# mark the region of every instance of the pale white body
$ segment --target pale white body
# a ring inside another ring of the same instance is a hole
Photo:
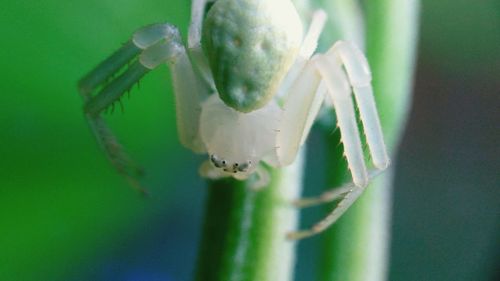
[[[321,201],[343,198],[336,209],[325,219],[309,230],[290,234],[292,238],[301,238],[319,232],[331,224],[354,202],[377,171],[386,169],[389,163],[371,87],[371,74],[365,56],[354,46],[347,42],[338,42],[326,53],[313,55],[326,18],[325,13],[321,11],[316,12],[302,42],[297,47],[299,51],[278,87],[275,96],[263,107],[247,113],[237,111],[224,103],[218,96],[207,62],[200,45],[201,29],[206,0],[194,0],[192,10],[192,16],[187,49],[177,42],[169,40],[173,33],[172,26],[160,24],[143,28],[135,33],[133,42],[144,50],[139,61],[145,66],[152,69],[164,62],[169,62],[173,78],[176,98],[177,122],[180,140],[183,145],[198,153],[207,153],[210,157],[200,168],[201,175],[212,179],[231,176],[238,179],[245,179],[256,172],[259,178],[254,188],[265,186],[269,177],[260,164],[264,162],[273,167],[287,166],[293,162],[300,147],[304,142],[327,94],[335,111],[349,168],[354,182],[339,189],[321,199],[301,203]],[[352,93],[358,106],[363,127],[376,171],[371,174],[367,171],[356,119]],[[293,17],[291,28],[302,38],[302,29],[297,27],[298,17]],[[292,2],[280,0],[276,2],[288,3],[287,10]]]

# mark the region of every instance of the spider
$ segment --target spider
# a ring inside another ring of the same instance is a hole
[[[319,233],[337,220],[360,195],[373,176],[388,167],[389,161],[373,96],[370,70],[366,59],[360,50],[349,42],[337,41],[325,54],[314,54],[327,15],[321,9],[314,13],[309,27],[304,37],[302,23],[291,0],[193,0],[187,46],[183,44],[178,29],[169,23],[154,24],[137,30],[131,39],[80,81],[79,88],[85,103],[84,110],[88,123],[111,163],[134,186],[141,188],[136,178],[140,171],[124,152],[100,115],[144,75],[163,63],[167,63],[172,74],[176,103],[177,126],[180,143],[197,153],[206,153],[209,157],[200,167],[201,176],[212,179],[228,177],[244,180],[255,174],[258,179],[252,186],[256,189],[264,187],[270,180],[263,163],[275,168],[291,165],[305,140],[322,105],[333,106],[353,182],[314,199],[297,201],[300,206],[341,199],[336,208],[325,218],[310,229],[288,233],[288,239],[299,239]],[[368,173],[365,163],[351,90],[354,95],[375,169]]]

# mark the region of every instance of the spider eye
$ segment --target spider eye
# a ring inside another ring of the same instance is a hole
[[[225,165],[225,161],[224,160],[220,161],[220,159],[219,159],[213,154],[211,154],[210,157],[210,159],[213,164],[216,168],[220,168]]]
[[[246,172],[251,165],[251,161],[247,161],[249,162],[243,163],[237,167],[234,168],[238,168],[236,169],[241,172]]]

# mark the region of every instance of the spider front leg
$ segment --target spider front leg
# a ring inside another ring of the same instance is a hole
[[[382,170],[386,169],[390,163],[383,137],[379,116],[376,108],[371,81],[371,72],[366,58],[359,49],[349,42],[339,41],[329,50],[327,54],[331,63],[343,64],[345,68],[351,86],[352,86],[355,98],[360,114],[360,118],[363,124],[364,133],[366,134],[366,140],[369,148],[373,163],[377,169]]]
[[[341,77],[341,81],[331,81],[332,84],[344,85],[346,92],[352,86],[354,94],[360,113],[361,119],[373,162],[376,169],[368,172],[368,181],[379,175],[384,170],[389,166],[390,162],[386,149],[382,134],[379,118],[376,108],[371,85],[371,76],[368,64],[363,54],[353,45],[347,42],[339,41],[332,47],[326,55],[330,63],[329,71],[337,74],[330,77]],[[333,201],[340,198],[350,190],[358,186],[364,186],[355,182],[345,184],[341,187],[327,191],[320,196],[315,198],[305,198],[297,201],[295,205],[301,207],[305,207]],[[344,64],[347,76],[336,65],[340,66],[340,64]],[[342,109],[338,110],[336,109],[337,115],[343,113]],[[351,127],[352,131],[356,132],[355,128]],[[342,106],[337,103],[336,108]],[[350,86],[347,85],[349,79]],[[327,69],[325,73],[329,73]],[[362,171],[357,173],[364,173]]]
[[[299,200],[299,205],[312,205],[342,198],[338,205],[326,218],[314,225],[311,229],[289,233],[288,238],[293,239],[299,239],[311,236],[322,231],[335,222],[355,201],[361,195],[369,180],[389,165],[389,161],[382,135],[380,123],[374,102],[371,84],[371,75],[366,60],[359,50],[351,44],[343,42],[337,42],[327,54],[315,56],[310,64],[314,64],[325,85],[332,100],[334,106],[348,164],[353,180],[353,184],[349,184],[328,192],[317,198]],[[365,162],[351,94],[351,86],[353,88],[367,140],[374,164],[377,170],[368,173]],[[313,79],[309,78],[314,84],[318,84],[317,78]],[[341,66],[345,66],[345,73]],[[322,86],[318,86],[320,92]]]
[[[193,71],[185,49],[181,42],[178,29],[169,24],[155,24],[140,29],[134,33],[133,38],[79,81],[79,89],[85,103],[84,108],[85,116],[97,141],[116,170],[127,179],[132,186],[145,193],[138,181],[138,177],[142,174],[140,169],[127,155],[102,117],[101,113],[116,102],[144,75],[162,63],[168,62],[172,73],[177,101],[178,128],[181,142],[188,147],[196,151],[204,150],[199,141],[197,127],[198,121],[195,114],[199,111],[200,98],[197,90],[200,85]],[[128,64],[130,66],[122,71]]]
[[[284,112],[281,123],[281,127],[277,136],[277,154],[279,165],[284,166],[290,165],[294,161],[300,147],[304,142],[311,127],[319,111],[324,99],[325,90],[324,85],[320,85],[320,77],[315,68],[315,65],[311,63],[310,58],[316,49],[320,35],[324,27],[326,20],[326,13],[322,10],[317,10],[313,15],[309,28],[305,37],[298,56],[294,64],[282,83],[278,91],[278,96],[283,97],[283,110]]]

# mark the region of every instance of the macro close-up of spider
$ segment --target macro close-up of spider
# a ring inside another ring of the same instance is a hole
[[[80,81],[79,88],[85,102],[85,114],[98,141],[117,170],[137,186],[133,173],[134,168],[121,149],[99,115],[115,102],[146,73],[164,63],[169,65],[174,85],[177,125],[180,142],[194,152],[208,154],[208,160],[201,165],[200,172],[202,177],[213,179],[228,177],[244,180],[255,174],[258,178],[252,185],[255,191],[269,184],[269,176],[261,163],[274,167],[291,165],[305,140],[322,105],[334,108],[353,184],[340,190],[337,197],[343,199],[329,216],[309,230],[290,233],[289,238],[302,238],[321,231],[334,222],[356,200],[374,173],[369,173],[365,163],[352,95],[354,95],[376,172],[386,169],[389,163],[372,89],[370,68],[362,52],[353,43],[338,41],[325,54],[314,54],[327,14],[320,10],[316,11],[304,37],[301,20],[291,1],[217,0],[219,1],[193,1],[187,46],[183,44],[178,29],[170,24],[155,24],[139,29],[127,43]],[[131,65],[116,78],[108,80],[127,64]],[[102,88],[94,97],[91,93],[102,83]]]
[[[500,211],[498,181],[498,73],[500,58],[500,19],[497,1],[409,0],[75,0],[71,1],[9,1],[1,9],[0,93],[0,280],[50,281],[388,281],[498,281],[498,215]]]

